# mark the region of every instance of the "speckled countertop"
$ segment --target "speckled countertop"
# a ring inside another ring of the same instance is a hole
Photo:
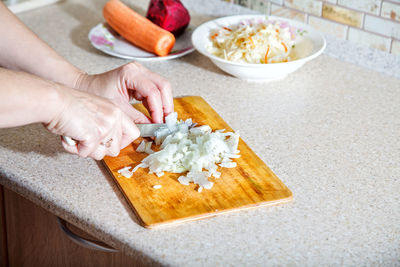
[[[220,216],[167,228],[150,230],[141,227],[118,189],[101,164],[89,159],[82,159],[64,152],[57,136],[50,134],[40,124],[0,130],[0,183],[119,249],[133,256],[142,264],[180,266],[325,266],[400,266],[400,80],[394,77],[399,67],[398,58],[386,55],[376,67],[380,71],[388,69],[393,72],[391,76],[333,58],[329,48],[326,53],[281,81],[267,84],[246,83],[224,74],[207,59],[196,52],[179,59],[162,62],[149,62],[143,64],[168,78],[173,84],[175,96],[200,95],[235,129],[240,130],[242,137],[293,192],[294,202],[280,206],[260,208]],[[102,20],[101,9],[105,1],[74,1],[70,0],[19,15],[35,32],[76,65],[91,73],[102,72],[127,62],[105,55],[92,48],[87,39],[88,30]],[[192,11],[195,23],[212,17],[247,12],[240,8],[217,1],[193,1],[185,1]],[[375,52],[365,49],[367,56],[355,63],[371,61]],[[147,7],[147,1],[135,1],[135,6]]]

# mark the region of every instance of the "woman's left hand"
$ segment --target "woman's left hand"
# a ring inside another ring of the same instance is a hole
[[[93,75],[81,74],[76,83],[75,88],[90,93],[110,99],[116,105],[122,110],[136,123],[162,123],[164,118],[175,110],[174,109],[171,86],[167,80],[157,74],[152,72],[137,62],[132,62],[105,73]],[[151,119],[142,113],[134,108],[129,102],[134,99],[142,102],[149,112]]]

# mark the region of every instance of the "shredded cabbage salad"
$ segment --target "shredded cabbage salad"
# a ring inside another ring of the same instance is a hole
[[[257,64],[261,64],[287,62],[295,59],[293,52],[294,45],[298,34],[302,35],[305,31],[290,26],[287,22],[281,21],[259,20],[246,20],[236,25],[232,25],[228,27],[223,27],[212,30],[209,37],[212,44],[207,49],[211,54],[224,59],[236,62],[241,62]]]
[[[166,126],[159,128],[155,134],[155,144],[160,146],[160,151],[154,151],[151,149],[152,141],[142,141],[136,149],[137,152],[142,152],[150,154],[131,170],[132,167],[124,167],[117,172],[129,179],[138,168],[148,168],[150,173],[154,173],[159,177],[163,176],[165,171],[173,173],[183,173],[187,172],[186,176],[182,175],[177,179],[181,184],[188,185],[192,182],[199,186],[197,190],[200,192],[204,189],[212,189],[213,183],[207,179],[211,177],[220,178],[221,174],[218,170],[219,167],[232,168],[236,167],[236,163],[232,160],[240,157],[238,148],[239,138],[239,134],[232,132],[225,132],[225,129],[217,130],[213,132],[209,125],[203,125],[195,128],[191,119],[184,121],[177,121],[177,113],[172,113],[166,117]]]

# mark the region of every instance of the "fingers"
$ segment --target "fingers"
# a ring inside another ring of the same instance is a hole
[[[163,110],[163,106],[160,92],[156,86],[148,80],[143,80],[137,83],[137,89],[143,97],[148,106],[148,110],[154,123],[162,123],[164,115]]]
[[[173,102],[171,85],[167,80],[157,74],[152,72],[135,62],[136,63],[130,63],[123,66],[124,71],[121,73],[124,73],[125,84],[128,90],[132,90],[131,94],[135,99],[146,103],[146,107],[151,115],[153,123],[159,123],[163,122],[164,117],[173,112],[174,108]]]
[[[151,119],[136,109],[132,107],[132,105],[128,103],[121,103],[119,106],[121,109],[130,119],[132,121],[135,123],[151,123]]]
[[[123,116],[122,121],[122,133],[120,145],[120,149],[123,149],[135,140],[140,136],[140,132],[136,125],[126,116]]]
[[[174,106],[173,102],[172,89],[170,82],[165,79],[162,77],[156,74],[151,72],[148,77],[155,83],[157,87],[160,92],[163,110],[164,116],[168,115],[174,111]]]
[[[118,156],[120,151],[122,131],[122,118],[116,121],[116,125],[114,126],[112,132],[99,144],[106,148],[105,155],[108,155],[114,157]]]
[[[96,148],[96,150],[92,152],[89,156],[89,157],[94,159],[97,160],[102,160],[106,154],[106,148],[104,146],[100,145]]]
[[[120,119],[118,124],[114,128],[115,130],[107,136],[113,136],[110,138],[107,137],[105,142],[101,142],[100,146],[89,156],[97,160],[101,160],[106,155],[114,157],[119,155],[120,151],[139,137],[140,133],[139,129],[136,126],[130,119],[128,116],[121,112],[122,115]]]
[[[104,156],[110,156],[114,157],[119,155],[121,149],[121,145],[122,133],[116,130],[109,133],[108,136],[98,140],[95,142],[82,141],[76,146],[76,151],[79,156],[84,157],[88,157],[92,158],[96,160],[100,160],[104,158]],[[71,153],[75,152],[75,149],[66,147],[66,150]]]
[[[73,135],[78,144],[70,146],[66,141],[62,139],[62,144],[66,151],[84,157],[89,157],[99,161],[105,157],[103,156],[110,156],[114,157],[119,155],[121,149],[125,147],[137,138],[138,138],[140,133],[139,130],[129,116],[110,102],[106,101],[107,102],[99,102],[98,113],[90,116],[91,120],[85,120],[86,124],[82,123],[71,127],[76,133],[70,132],[66,134]]]
[[[102,140],[99,144],[99,141],[97,145],[88,156],[97,160],[100,160],[104,158],[104,156],[110,156],[114,157],[119,156],[120,150],[124,148],[138,138],[140,134],[139,130],[129,117],[123,112],[119,112],[120,116],[121,117],[115,118],[115,125],[113,125],[110,132],[105,135],[107,137],[102,137]],[[85,149],[85,147],[78,147],[79,155],[85,156],[84,151],[79,151],[79,149]]]
[[[100,145],[99,139],[95,140],[85,139],[87,140],[80,141],[77,146],[78,151],[78,155],[85,158],[86,157],[91,157],[95,159],[98,159],[101,155],[98,150]]]

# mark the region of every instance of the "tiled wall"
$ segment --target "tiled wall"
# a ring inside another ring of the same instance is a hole
[[[325,0],[321,1],[317,0],[223,0],[242,5],[269,15],[274,15],[302,21],[321,31],[335,36],[342,39],[345,39],[364,44],[391,53],[400,55],[400,0]]]

